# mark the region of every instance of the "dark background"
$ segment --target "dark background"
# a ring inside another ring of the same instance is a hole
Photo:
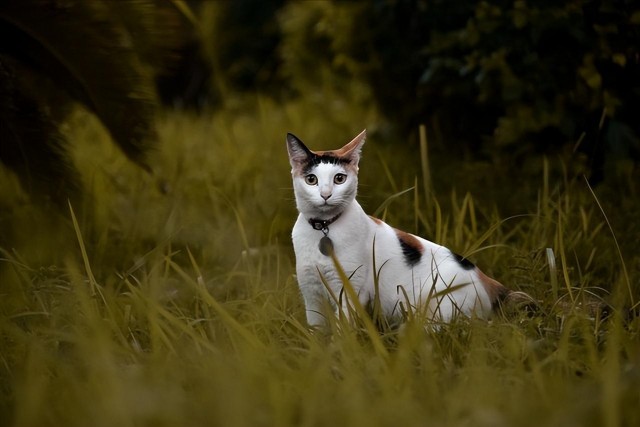
[[[64,142],[55,130],[70,100],[85,104],[100,117],[128,157],[144,167],[145,138],[152,134],[152,110],[161,103],[170,109],[220,110],[234,93],[256,93],[282,100],[308,96],[322,85],[353,94],[351,103],[374,103],[384,114],[388,140],[417,141],[417,125],[426,123],[433,149],[450,156],[487,159],[516,165],[532,154],[558,154],[583,165],[592,185],[616,174],[619,159],[636,164],[640,153],[639,131],[640,9],[636,2],[613,0],[568,2],[377,0],[368,2],[208,1],[150,1],[134,2],[33,0],[7,3],[0,8],[0,88],[4,101],[0,110],[1,156],[3,163],[18,173],[27,188],[55,195],[73,188],[69,170],[64,164]]]

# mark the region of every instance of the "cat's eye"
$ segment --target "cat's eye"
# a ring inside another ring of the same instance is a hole
[[[316,175],[310,174],[305,176],[305,182],[309,185],[317,185],[318,181]]]
[[[334,183],[337,184],[342,184],[346,182],[347,176],[346,174],[339,173],[334,176]]]

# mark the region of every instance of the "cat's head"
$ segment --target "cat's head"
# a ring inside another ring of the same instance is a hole
[[[286,142],[291,165],[295,197],[298,210],[308,218],[329,219],[339,214],[355,199],[358,183],[358,166],[361,150],[366,138],[366,130],[363,131],[340,149],[328,151],[312,151],[305,146],[303,142],[291,133],[287,134]]]

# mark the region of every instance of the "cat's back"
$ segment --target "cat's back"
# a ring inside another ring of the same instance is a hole
[[[447,304],[437,303],[443,318],[450,318],[457,309],[468,315],[474,313],[483,317],[487,316],[495,305],[508,291],[503,285],[487,276],[470,261],[445,247],[416,235],[397,229],[376,218],[369,217],[375,223],[376,249],[376,266],[381,283],[388,291],[397,293],[398,287],[402,287],[412,298],[414,304],[419,305],[430,299],[437,300],[434,295],[447,295]]]
[[[376,241],[376,248],[380,248],[381,255],[387,255],[390,262],[392,259],[399,265],[403,266],[407,271],[425,264],[437,263],[438,264],[447,263],[451,256],[451,251],[447,248],[416,235],[412,234],[391,226],[385,222],[370,215],[370,219],[374,224],[374,234]]]

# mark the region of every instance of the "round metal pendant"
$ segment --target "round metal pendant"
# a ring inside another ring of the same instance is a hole
[[[325,236],[320,239],[319,245],[319,249],[322,254],[329,257],[334,250],[332,241],[329,237]]]

